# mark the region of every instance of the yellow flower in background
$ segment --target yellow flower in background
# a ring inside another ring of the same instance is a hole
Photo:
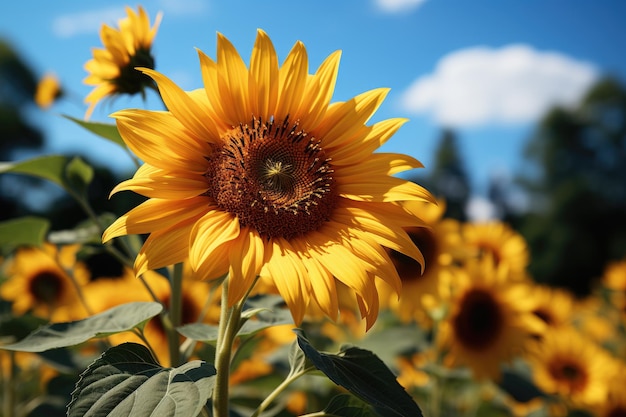
[[[497,264],[502,263],[506,263],[513,272],[520,273],[519,277],[523,278],[525,274],[522,274],[528,265],[529,261],[529,251],[525,239],[509,225],[505,223],[497,221],[492,221],[481,223],[463,223],[462,232],[463,239],[469,251],[473,252],[474,256],[481,256],[488,254],[492,257]]]
[[[456,275],[453,284],[454,293],[450,302],[450,312],[441,325],[438,343],[446,352],[445,363],[452,366],[465,365],[471,368],[477,379],[489,378],[497,381],[500,376],[500,366],[519,353],[531,335],[540,334],[545,326],[532,312],[533,303],[528,285],[511,279],[509,269],[503,263],[496,265],[489,256],[476,260],[469,260],[461,275]]]
[[[383,298],[398,315],[401,320],[406,321],[415,320],[420,313],[436,306],[441,298],[446,298],[449,285],[454,270],[453,259],[459,255],[463,247],[460,235],[460,224],[456,220],[442,218],[445,208],[445,202],[440,201],[437,205],[415,201],[405,204],[405,208],[415,214],[419,214],[427,227],[415,227],[405,228],[406,232],[424,256],[424,268],[415,260],[394,250],[388,249],[389,255],[402,281],[402,293],[399,299],[393,294]]]
[[[626,362],[622,361],[617,361],[617,363],[613,377],[609,380],[606,400],[601,403],[598,407],[594,407],[592,411],[599,417],[622,417],[626,416],[626,398],[624,386],[626,388]]]
[[[605,287],[615,291],[626,291],[626,260],[619,261],[610,262],[606,267],[602,277],[602,282]]]
[[[531,366],[534,380],[538,387],[547,393],[560,395],[570,403],[576,406],[590,406],[602,404],[605,400],[608,390],[608,381],[613,376],[615,369],[615,363],[609,354],[572,327],[564,327],[546,332],[541,340],[535,341],[528,346],[528,360]]]
[[[232,44],[218,33],[216,62],[199,51],[204,88],[187,93],[158,71],[142,70],[156,81],[168,111],[125,110],[114,114],[120,134],[129,147],[145,162],[132,178],[118,185],[113,191],[132,190],[150,199],[121,217],[104,232],[104,241],[126,234],[150,234],[136,259],[135,268],[138,274],[189,259],[193,269],[206,280],[230,274],[229,304],[240,300],[259,275],[273,282],[299,324],[309,304],[314,302],[333,320],[339,312],[335,281],[341,281],[355,293],[361,314],[371,327],[378,314],[379,299],[375,282],[379,278],[399,293],[401,282],[384,248],[390,248],[422,262],[422,256],[403,229],[422,222],[403,210],[400,203],[407,200],[433,200],[427,191],[412,182],[391,176],[399,172],[422,166],[416,159],[402,154],[374,153],[407,120],[394,118],[366,126],[389,90],[375,89],[347,101],[330,103],[336,81],[340,52],[332,53],[314,74],[309,74],[306,48],[297,41],[281,67],[269,37],[259,29],[248,68]]]
[[[59,98],[63,95],[62,89],[58,79],[53,73],[47,73],[42,77],[37,86],[34,99],[36,104],[43,109],[47,109]]]
[[[162,17],[161,12],[157,16],[151,29],[149,17],[140,5],[136,14],[131,8],[126,7],[127,17],[119,20],[119,30],[106,25],[102,26],[100,35],[104,48],[98,49],[93,48],[93,58],[85,64],[85,69],[89,74],[84,80],[84,84],[96,86],[84,100],[89,105],[84,118],[89,119],[95,107],[102,99],[120,94],[127,94],[131,95],[144,92],[145,87],[153,85],[151,79],[136,69],[138,67],[154,68],[154,59],[151,52],[151,47]]]
[[[36,315],[53,320],[60,320],[65,319],[57,314],[61,312],[61,308],[77,302],[78,296],[75,286],[68,272],[75,262],[75,256],[79,246],[75,245],[62,246],[58,248],[51,244],[45,244],[42,248],[28,247],[18,249],[14,255],[13,259],[8,260],[6,274],[8,278],[0,288],[0,295],[3,299],[12,302],[12,311],[17,314],[23,314],[29,311]],[[81,277],[76,277],[78,284],[82,283]]]
[[[532,310],[533,314],[538,317],[550,327],[558,327],[571,323],[575,300],[572,294],[566,290],[537,284],[532,287],[532,293],[531,297],[535,304]]]

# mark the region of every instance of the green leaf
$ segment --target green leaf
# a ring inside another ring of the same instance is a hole
[[[77,345],[95,337],[101,337],[130,330],[136,327],[142,327],[149,319],[162,312],[162,304],[154,302],[133,302],[114,307],[106,311],[85,319],[71,322],[50,324],[43,326],[20,341],[12,344],[0,345],[0,349],[16,351],[35,352],[41,352],[52,349]]]
[[[0,173],[10,173],[28,175],[44,179],[53,182],[69,192],[78,192],[82,197],[93,177],[93,169],[86,163],[77,157],[71,158],[61,155],[45,155],[47,156],[36,157],[28,160],[11,163],[0,163]]]
[[[208,343],[214,343],[217,341],[218,331],[218,327],[204,323],[192,323],[177,327],[177,331],[182,335],[187,338]]]
[[[335,383],[343,387],[364,401],[371,405],[380,416],[387,417],[407,416],[422,417],[422,412],[413,399],[397,381],[395,376],[379,358],[372,352],[355,347],[348,348],[339,354],[329,354],[318,352],[309,342],[301,329],[295,329],[298,343],[303,352],[316,368],[324,373]]]
[[[61,155],[45,155],[47,156],[36,157],[28,160],[11,163],[0,163],[0,173],[9,173],[24,174],[48,180],[64,188],[66,187],[65,180],[65,168],[68,161],[68,157]]]
[[[0,222],[0,252],[4,257],[20,246],[42,246],[45,240],[46,235],[50,226],[49,220],[40,217],[28,216],[23,217]]]
[[[84,128],[100,137],[108,140],[126,149],[126,145],[121,137],[117,128],[115,124],[109,124],[94,122],[89,122],[74,118],[70,116],[64,115],[64,117],[76,123]]]
[[[155,362],[148,349],[142,345],[131,343],[125,343],[108,350],[85,370],[76,385],[67,413],[67,417],[104,417],[151,416],[193,417],[198,415],[212,394],[215,381],[215,368],[206,362],[198,360],[189,362],[177,368],[163,368]]]
[[[365,403],[351,395],[345,394],[341,394],[332,398],[330,402],[324,410],[325,416],[350,417],[377,417],[377,414],[372,409],[372,408]]]
[[[88,187],[92,180],[93,180],[94,172],[93,168],[79,157],[75,157],[66,164],[65,179],[66,183],[70,188],[79,192],[82,196],[86,195]]]

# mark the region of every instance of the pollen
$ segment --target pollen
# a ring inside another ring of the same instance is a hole
[[[299,128],[298,122],[292,123],[287,119],[277,122],[273,119],[266,121],[254,117],[250,122],[233,128],[222,137],[223,145],[207,156],[208,168],[205,174],[208,186],[206,195],[212,198],[220,208],[235,215],[242,226],[255,228],[261,236],[268,238],[279,237],[290,239],[318,229],[324,222],[328,221],[336,204],[337,196],[332,165],[316,138]]]

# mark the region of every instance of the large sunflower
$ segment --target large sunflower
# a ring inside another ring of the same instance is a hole
[[[450,311],[440,328],[438,344],[446,351],[446,363],[450,365],[466,365],[471,368],[475,376],[480,379],[487,378],[498,380],[500,376],[500,366],[518,354],[532,335],[540,334],[545,325],[539,318],[532,314],[533,302],[527,285],[521,282],[511,281],[509,268],[502,264],[495,265],[492,259],[488,256],[477,260],[469,260],[461,274],[455,276],[453,287],[455,293],[450,301]]]
[[[85,70],[90,74],[84,79],[84,83],[96,87],[85,97],[85,102],[89,104],[85,117],[89,118],[98,102],[105,98],[120,94],[135,94],[144,91],[145,86],[151,86],[152,80],[134,68],[140,66],[154,69],[154,59],[151,53],[152,44],[162,17],[160,13],[156,17],[154,25],[150,28],[149,17],[140,5],[136,14],[131,8],[126,7],[127,17],[119,20],[119,31],[107,25],[102,26],[100,35],[104,48],[100,49],[93,49],[93,59],[85,63]]]
[[[332,53],[314,74],[309,74],[307,52],[301,41],[295,44],[281,67],[269,36],[259,29],[248,68],[229,40],[218,33],[216,62],[199,51],[204,88],[187,93],[157,71],[142,69],[157,82],[168,111],[125,110],[114,114],[121,135],[130,148],[145,162],[132,179],[119,184],[113,191],[132,190],[150,199],[121,217],[103,234],[104,241],[125,234],[150,234],[135,261],[136,273],[189,259],[193,269],[209,280],[228,273],[230,277],[229,303],[238,301],[259,275],[271,279],[290,308],[296,322],[300,322],[309,303],[314,300],[329,317],[337,318],[336,279],[355,291],[361,312],[371,326],[379,313],[375,277],[384,280],[399,293],[401,282],[383,246],[388,247],[422,262],[422,255],[402,228],[420,223],[400,207],[403,200],[432,200],[428,192],[414,183],[391,176],[401,171],[422,166],[416,159],[402,154],[374,153],[407,120],[393,119],[365,125],[386,96],[388,89],[374,89],[347,101],[331,103],[341,53]]]

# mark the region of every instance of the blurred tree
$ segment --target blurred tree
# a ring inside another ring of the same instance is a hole
[[[592,281],[600,276],[608,260],[626,256],[626,89],[617,80],[606,78],[594,85],[576,110],[555,108],[545,116],[527,147],[526,156],[531,163],[536,163],[519,180],[531,198],[534,208],[520,224],[520,231],[528,241],[531,252],[530,272],[538,281],[568,287],[579,295],[588,294]]]
[[[27,108],[32,104],[37,84],[36,78],[31,70],[6,41],[0,39],[0,162],[14,159],[15,153],[21,150],[37,150],[43,146],[43,136],[40,130],[31,124],[26,117],[25,113]],[[34,179],[14,176],[1,176],[0,181],[0,219],[7,219],[28,211],[27,207],[15,195],[11,195],[8,191],[12,186],[22,189],[32,187],[42,182]]]
[[[463,221],[467,220],[466,209],[470,193],[470,186],[468,176],[463,161],[459,152],[456,134],[450,129],[443,129],[440,136],[438,146],[435,152],[435,159],[433,167],[429,175],[424,178],[417,181],[424,186],[434,195],[438,198],[444,198],[446,202],[446,209],[445,216]]]

